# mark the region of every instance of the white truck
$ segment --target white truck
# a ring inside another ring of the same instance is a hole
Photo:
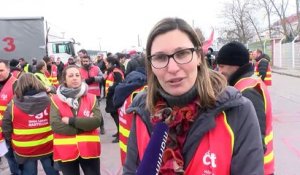
[[[73,39],[65,39],[63,35],[59,36],[55,34],[51,27],[47,23],[44,17],[26,17],[22,18],[0,18],[0,58],[9,60],[14,58],[16,59],[23,58],[31,63],[32,58],[42,59],[46,55],[48,56],[53,55],[56,57],[60,57],[63,62],[66,62],[70,56],[75,56],[75,52],[74,48],[75,40]]]

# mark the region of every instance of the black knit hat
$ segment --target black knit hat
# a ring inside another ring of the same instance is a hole
[[[236,41],[234,41],[229,43],[228,43],[225,45],[219,50],[217,58],[216,57],[217,64],[231,65],[234,66],[242,66],[248,63],[249,63],[249,55],[248,51],[244,45],[243,44]]]
[[[19,63],[20,62],[16,59],[14,59],[10,60],[10,64],[9,62],[10,66],[11,67],[17,67]]]

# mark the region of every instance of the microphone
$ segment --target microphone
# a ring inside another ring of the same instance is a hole
[[[168,135],[168,127],[166,123],[162,122],[155,124],[154,130],[144,154],[143,158],[137,170],[137,171],[136,175],[157,175],[159,172],[162,161],[163,152],[164,152]]]

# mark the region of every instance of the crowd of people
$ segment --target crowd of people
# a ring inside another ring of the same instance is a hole
[[[179,18],[165,18],[158,22],[150,32],[144,52],[131,51],[126,53],[99,53],[94,61],[83,48],[78,53],[78,57],[70,57],[66,63],[52,56],[32,60],[32,65],[23,58],[8,60],[0,58],[0,132],[0,155],[5,154],[11,173],[17,175],[37,175],[37,161],[40,161],[46,174],[51,175],[59,174],[59,170],[65,175],[80,175],[80,168],[87,175],[100,175],[101,135],[106,134],[104,121],[100,108],[100,101],[105,98],[106,103],[105,110],[112,117],[117,129],[112,142],[119,143],[124,175],[135,174],[227,174],[235,175],[262,174],[269,175],[274,174],[274,163],[272,117],[272,108],[267,86],[271,86],[270,58],[259,50],[250,53],[243,44],[235,41],[225,44],[214,57],[212,48],[206,53],[202,48],[202,44],[194,30],[187,22]]]

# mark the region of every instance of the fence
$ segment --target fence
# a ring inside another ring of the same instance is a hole
[[[282,43],[283,39],[278,39],[268,40],[264,41],[263,47],[259,42],[249,43],[247,47],[251,50],[260,49],[270,56],[272,64],[277,67],[281,68],[300,69],[300,40],[297,41],[298,37],[296,37],[292,42],[288,43]]]

